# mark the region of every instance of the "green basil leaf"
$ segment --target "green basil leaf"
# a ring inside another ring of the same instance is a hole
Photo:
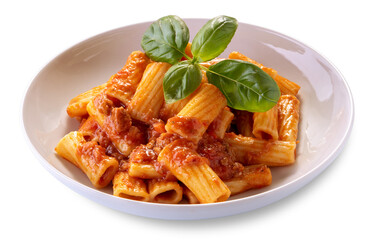
[[[244,110],[252,112],[264,112],[272,108],[277,103],[280,96],[280,91],[278,86],[274,80],[266,73],[258,67],[248,62],[239,60],[224,60],[214,65],[210,66],[207,72],[208,81],[218,87],[226,97],[229,106],[238,110]]]
[[[155,61],[162,62],[166,62],[172,64],[176,63],[184,56],[184,52],[189,40],[189,30],[187,26],[183,20],[179,17],[170,15],[163,17],[151,24],[151,26],[147,29],[142,38],[141,45],[148,57]]]
[[[182,99],[186,97],[196,90],[198,86],[199,86],[201,82],[202,76],[200,68],[197,64],[194,64],[189,61],[182,61],[177,64],[172,66],[167,72],[164,77],[163,81],[163,85],[164,95],[166,103],[171,103]]]
[[[194,38],[192,43],[191,50],[194,57],[198,62],[202,62],[207,61],[219,56],[226,48],[229,43],[234,35],[238,25],[237,19],[231,17],[225,16],[219,16],[208,21],[199,31]]]

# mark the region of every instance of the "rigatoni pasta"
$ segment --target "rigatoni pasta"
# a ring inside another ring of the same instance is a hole
[[[142,79],[136,91],[134,96],[131,100],[129,106],[129,112],[132,118],[145,122],[149,122],[152,118],[157,118],[160,110],[164,102],[164,99],[162,87],[163,78],[165,74],[170,67],[170,64],[166,63],[157,62],[153,62],[148,65],[145,71]]]
[[[299,114],[300,102],[295,96],[291,95],[284,95],[280,97],[278,104],[279,127],[279,140],[288,141],[296,141],[298,132]]]
[[[249,137],[253,137],[253,113],[246,111],[242,111],[238,110],[236,111],[235,112],[235,117],[236,125],[238,133],[244,136]]]
[[[228,107],[225,107],[213,121],[209,126],[208,130],[207,131],[217,137],[221,139],[223,139],[225,133],[231,124],[232,121],[234,117],[234,115]]]
[[[203,83],[201,87],[198,90],[198,91],[175,117],[170,118],[165,126],[166,130],[171,133],[175,133],[183,137],[196,143],[202,138],[202,136],[208,127],[219,114],[226,105],[227,103],[225,98],[218,88],[211,84],[207,83]]]
[[[159,203],[175,204],[179,203],[182,199],[183,195],[183,188],[175,181],[164,181],[166,180],[160,181],[155,179],[148,182],[148,186],[150,199],[152,202]]]
[[[118,171],[114,177],[113,180],[113,195],[119,197],[128,199],[148,202],[150,199],[149,193],[148,193],[146,184],[142,179],[138,178],[131,177],[128,172],[124,171]]]
[[[73,131],[64,136],[59,142],[56,147],[55,150],[58,154],[78,167],[87,175],[93,185],[97,188],[101,188],[107,186],[111,181],[118,170],[118,162],[115,158],[105,155],[105,149],[97,144],[97,142],[91,141],[87,142],[81,133],[76,131]]]
[[[214,171],[209,167],[206,159],[198,155],[198,153],[191,148],[191,143],[184,139],[179,139],[165,146],[158,157],[158,161],[165,165],[170,170],[173,175],[192,191],[200,203],[205,203],[225,201],[230,195],[230,191],[227,187]]]
[[[245,60],[258,66],[272,77],[278,84],[282,94],[277,104],[266,112],[251,112],[233,109],[227,105],[227,100],[221,91],[214,85],[209,83],[204,68],[202,72],[203,78],[199,87],[191,94],[185,98],[172,103],[166,103],[163,91],[163,78],[170,67],[169,63],[151,61],[143,52],[135,51],[130,54],[124,67],[101,85],[78,95],[69,102],[67,110],[69,116],[78,119],[81,123],[78,131],[71,132],[62,138],[55,148],[56,153],[81,169],[97,189],[111,184],[114,196],[131,200],[170,204],[187,203],[194,204],[226,201],[231,196],[252,189],[269,186],[272,182],[271,168],[293,164],[296,160],[295,153],[297,142],[300,103],[296,96],[299,90],[298,85],[278,75],[277,71],[267,67],[237,52],[232,52],[228,58]],[[201,64],[206,67],[222,62],[224,58],[217,58]],[[185,51],[191,57],[191,44],[188,44]]]
[[[113,144],[123,155],[128,156],[131,152],[137,145],[141,144],[143,139],[143,135],[137,127],[132,125],[132,120],[128,113],[126,109],[122,107],[115,107],[113,101],[111,101],[105,93],[100,93],[92,100],[88,103],[87,107],[87,111],[92,118],[96,120],[101,127],[107,134],[109,138]]]
[[[138,85],[143,75],[145,69],[150,61],[150,59],[143,52],[139,51],[135,51],[130,54],[127,60],[125,66],[118,72],[111,77],[108,81],[108,85],[105,90],[105,93],[109,96],[117,99],[123,103],[124,105],[128,105],[137,88]]]
[[[246,165],[259,164],[265,164],[269,166],[284,166],[292,164],[295,162],[295,158],[296,142],[292,141],[279,141],[269,140],[271,141],[255,138],[249,137],[245,137],[231,133],[226,133],[224,139],[224,140],[230,147],[234,153],[236,160]]]
[[[278,140],[278,110],[277,106],[275,106],[269,110],[265,112],[257,112],[253,114],[253,128],[252,132],[255,137],[261,139],[265,139]]]
[[[107,83],[105,83],[101,85],[93,88],[83,93],[82,93],[75,97],[70,101],[68,106],[66,110],[69,116],[71,117],[80,118],[84,117],[88,115],[87,108],[86,110],[87,105],[94,97],[105,89],[107,85]]]
[[[231,191],[231,196],[241,193],[250,189],[254,189],[269,186],[272,182],[272,177],[270,168],[263,164],[257,165],[250,165],[245,167],[242,174],[227,181],[225,183]]]

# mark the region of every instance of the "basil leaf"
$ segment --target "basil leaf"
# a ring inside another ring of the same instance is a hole
[[[154,61],[162,62],[166,62],[172,64],[176,63],[184,56],[184,52],[189,40],[189,30],[187,26],[183,20],[177,16],[170,15],[163,17],[151,24],[151,26],[147,29],[142,38],[141,45],[148,57],[149,57]]]
[[[200,85],[202,77],[201,71],[198,65],[194,64],[189,61],[184,61],[172,66],[167,72],[164,77],[163,81],[163,85],[164,95],[166,103],[172,103],[178,100],[181,100],[189,95]]]
[[[244,110],[252,112],[264,112],[272,108],[277,103],[280,96],[280,91],[278,86],[274,80],[266,73],[258,67],[248,62],[239,60],[224,60],[214,65],[210,66],[207,72],[208,81],[218,87],[226,97],[229,106],[238,110]]]
[[[219,16],[212,19],[205,24],[199,31],[194,38],[192,43],[191,50],[194,57],[198,62],[202,62],[207,61],[219,56],[226,48],[229,43],[234,35],[238,25],[237,19],[231,17],[225,16]]]

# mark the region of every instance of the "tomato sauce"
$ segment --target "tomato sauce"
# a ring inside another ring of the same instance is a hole
[[[223,141],[212,136],[208,134],[204,134],[198,145],[197,152],[203,157],[208,158],[210,166],[217,174],[222,180],[227,180],[239,174],[243,171],[244,167],[239,163],[235,162],[234,156],[230,152],[228,147]]]
[[[177,116],[170,118],[167,122],[167,124],[172,131],[180,133],[185,137],[188,139],[195,139],[196,135],[200,135],[201,131],[201,129],[206,129],[208,125],[207,123],[202,123],[199,119],[192,117]]]
[[[97,144],[97,142],[91,141],[89,141],[78,146],[77,151],[77,155],[78,153],[81,157],[84,163],[86,163],[89,168],[90,168],[92,172],[96,172],[97,167],[104,158],[105,154],[105,149]]]
[[[200,156],[196,151],[196,145],[190,141],[187,140],[183,138],[182,138],[175,140],[167,145],[163,148],[163,156],[167,158],[166,160],[168,161],[173,168],[177,168],[188,165],[203,164],[209,164],[207,159],[203,157]]]

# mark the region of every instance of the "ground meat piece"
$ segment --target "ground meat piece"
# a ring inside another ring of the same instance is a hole
[[[105,115],[109,115],[111,111],[114,106],[114,105],[113,101],[109,99],[105,93],[103,93],[98,95],[94,98],[93,103],[96,109],[101,113]]]
[[[160,119],[153,119],[152,121],[151,119],[151,124],[148,129],[147,131],[148,135],[148,142],[156,140],[161,134],[166,132],[165,127],[165,123]]]
[[[227,180],[235,176],[240,174],[243,168],[241,164],[234,161],[234,157],[230,153],[227,146],[221,140],[207,134],[204,134],[203,138],[200,141],[198,145],[197,152],[203,157],[208,158],[210,166],[217,174],[222,180]]]
[[[117,108],[113,108],[110,113],[110,115],[106,118],[104,124],[106,132],[107,131],[109,131],[115,134],[122,135],[120,134],[127,133],[132,125],[132,121],[130,116],[127,112],[123,107],[119,107]]]

